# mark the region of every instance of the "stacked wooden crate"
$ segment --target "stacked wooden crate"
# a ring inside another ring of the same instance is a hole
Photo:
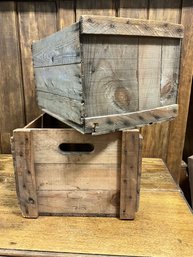
[[[67,28],[33,44],[33,55],[37,96],[38,103],[42,110],[56,118],[47,128],[47,119],[52,119],[47,115],[41,117],[25,128],[14,131],[13,149],[18,196],[21,204],[22,212],[25,217],[36,217],[41,214],[85,215],[116,216],[120,214],[121,219],[133,219],[138,206],[141,159],[141,138],[138,130],[128,130],[128,129],[176,118],[178,108],[177,101],[181,37],[183,37],[183,29],[181,25],[143,20],[89,16],[82,16],[80,21]],[[59,120],[78,130],[76,131],[65,127]],[[78,132],[92,134],[96,136],[83,135]],[[54,122],[58,125],[53,128]]]

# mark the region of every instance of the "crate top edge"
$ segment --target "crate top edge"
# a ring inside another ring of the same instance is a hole
[[[110,35],[114,35],[137,36],[147,36],[156,37],[183,38],[184,34],[184,28],[182,24],[178,24],[160,21],[153,20],[139,19],[128,18],[118,17],[105,16],[89,15],[82,15],[79,20],[80,22],[80,34],[91,34]]]

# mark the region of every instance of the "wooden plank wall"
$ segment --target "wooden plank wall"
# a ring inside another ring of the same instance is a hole
[[[0,153],[8,153],[10,150],[9,139],[13,129],[24,125],[36,117],[40,112],[35,100],[35,90],[32,65],[31,52],[31,45],[32,41],[46,36],[64,27],[69,25],[78,19],[81,14],[88,14],[105,15],[162,20],[171,22],[182,23],[185,27],[185,36],[182,47],[183,49],[181,71],[179,101],[180,105],[179,116],[175,121],[144,127],[141,132],[144,138],[143,157],[158,157],[163,159],[167,164],[175,180],[179,180],[180,165],[184,142],[188,107],[191,88],[191,79],[193,67],[193,50],[191,47],[193,44],[193,5],[192,0],[119,0],[92,0],[88,1],[84,0],[51,0],[49,1],[0,1],[0,54],[1,58],[0,63],[0,95],[1,99],[0,104]]]

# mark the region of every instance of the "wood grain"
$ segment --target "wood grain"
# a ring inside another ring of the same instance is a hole
[[[55,130],[51,129],[44,129],[40,130],[33,130],[34,148],[34,155],[35,163],[52,163],[56,164],[63,163],[63,164],[68,163],[85,164],[87,163],[92,164],[96,164],[100,163],[105,165],[106,164],[120,164],[120,151],[121,144],[120,137],[121,133],[120,132],[103,135],[94,137],[91,135],[83,135],[76,131],[71,129],[59,129]],[[61,153],[58,146],[62,143],[91,143],[94,147],[94,151],[88,154],[78,154],[72,155]],[[48,156],[53,156],[49,160]],[[46,140],[49,143],[44,144]]]
[[[37,100],[38,104],[42,109],[43,110],[44,108],[49,111],[52,115],[56,114],[57,115],[62,119],[72,120],[77,123],[79,124],[83,124],[82,119],[84,112],[84,104],[78,101],[69,99],[66,97],[61,96],[57,94],[51,93],[48,91],[40,91],[39,89],[37,96]],[[65,112],[63,111],[66,110]]]
[[[144,20],[125,18],[104,17],[88,15],[83,15],[80,20],[81,24],[80,25],[81,34],[99,34],[114,35],[112,34],[120,35],[147,36],[162,37],[179,38],[183,38],[183,26],[179,24],[176,24],[165,22],[149,20]]]
[[[96,0],[85,1],[77,0],[76,3],[76,21],[78,21],[81,15],[86,15],[84,14],[91,15],[100,15],[111,16],[115,16],[115,7],[114,2],[113,0],[109,0],[105,1],[101,0],[95,1]]]
[[[168,138],[168,147],[167,164],[170,171],[172,175],[177,183],[179,182],[181,161],[182,157],[182,153],[184,145],[185,134],[186,126],[190,96],[192,81],[193,54],[191,45],[193,44],[193,11],[192,2],[187,0],[183,1],[181,22],[185,28],[185,34],[182,46],[182,59],[181,64],[180,79],[179,83],[180,85],[178,98],[179,106],[179,114],[176,120],[170,124],[170,128]]]
[[[52,257],[55,256],[60,257],[64,256],[77,257],[69,254],[72,253],[88,253],[79,256],[84,257],[90,254],[122,255],[131,256],[179,257],[183,256],[192,257],[192,250],[193,244],[192,239],[193,227],[192,214],[177,189],[170,176],[166,167],[160,159],[143,159],[142,183],[141,194],[140,209],[134,221],[122,221],[115,218],[57,217],[40,217],[34,220],[27,220],[22,218],[19,211],[14,190],[14,182],[12,162],[10,155],[1,155],[0,190],[0,218],[1,222],[0,239],[0,255],[5,256],[39,256],[43,257],[48,256]],[[162,250],[160,253],[160,244],[156,242],[161,242],[162,246]],[[36,238],[38,233],[38,240],[30,240]],[[172,208],[167,207],[172,205]]]
[[[76,100],[80,102],[83,101],[83,92],[81,80],[81,68],[80,64],[73,64],[71,65],[65,65],[48,67],[40,68],[36,68],[35,70],[36,84],[36,91],[38,96],[40,90],[40,92],[45,92],[65,97],[69,100]]]
[[[168,106],[160,107],[149,110],[143,111],[134,112],[115,115],[101,116],[91,117],[85,118],[85,127],[90,128],[90,130],[94,128],[92,134],[99,134],[106,133],[110,131],[114,131],[125,128],[133,128],[140,127],[146,124],[152,124],[166,120],[171,119],[177,116],[177,113],[178,105],[170,105]]]
[[[25,103],[26,115],[26,119],[27,123],[34,119],[36,116],[40,114],[40,110],[37,105],[35,98],[35,90],[33,68],[32,62],[31,45],[33,41],[46,36],[56,31],[56,10],[54,2],[42,3],[44,2],[17,2],[19,30],[20,44],[21,51],[22,65],[22,70],[24,87]]]
[[[12,152],[14,160],[15,175],[16,181],[16,186],[18,198],[23,217],[29,217],[38,218],[38,204],[36,190],[36,182],[34,166],[34,160],[33,141],[32,134],[28,129],[24,132],[18,129],[19,130],[14,130]]]
[[[6,153],[10,153],[10,137],[12,133],[12,130],[18,127],[23,127],[25,122],[24,111],[23,92],[23,88],[21,76],[21,72],[19,46],[19,41],[17,33],[17,26],[15,8],[15,3],[12,1],[7,2],[1,1],[0,4],[0,8],[1,12],[0,17],[0,54],[1,58],[0,65],[0,78],[1,76],[0,85],[0,132],[1,144],[0,151]]]
[[[75,6],[73,5],[75,5],[73,0],[58,0],[57,3],[58,14],[57,19],[58,25],[58,29],[63,29],[63,28],[68,26],[75,22],[75,9],[74,11]]]
[[[160,68],[161,62],[161,39],[153,38],[148,38],[144,39],[139,37],[138,63],[138,69],[139,91],[139,110],[143,110],[155,108],[160,106],[160,90],[161,70],[161,66]]]
[[[142,128],[141,132],[143,136],[144,140],[143,145],[143,157],[157,157],[162,158],[165,162],[167,158],[169,127],[169,122],[163,122],[165,123],[155,124],[155,125]],[[174,100],[176,96],[175,90],[172,90],[172,81],[178,81],[178,76],[174,75],[175,67],[178,63],[177,62],[171,66],[171,62],[167,59],[173,54],[179,56],[178,52],[175,52],[175,48],[176,41],[171,39],[167,40],[168,39],[162,39],[162,60],[161,69],[162,77],[161,84],[161,101],[168,102],[172,101],[170,99]],[[180,19],[180,10],[181,0],[176,0],[174,1],[150,1],[149,6],[149,19],[158,20],[164,20],[168,22],[179,23]],[[168,71],[171,71],[170,75],[168,77]],[[167,47],[165,46],[167,41],[168,41]],[[170,46],[169,42],[172,42]]]
[[[189,178],[190,191],[191,195],[191,205],[193,208],[193,156],[189,156],[191,157],[188,157],[188,164]]]
[[[33,43],[32,47],[33,57],[33,63],[35,68],[40,67],[52,66],[59,65],[69,64],[80,63],[81,59],[80,58],[80,51],[79,28],[79,23],[74,23],[74,24],[47,37]]]
[[[139,137],[139,132],[138,130],[135,130],[131,131],[126,131],[122,132],[122,156],[121,171],[120,198],[120,219],[134,219],[136,210],[137,202],[138,175],[139,171],[139,165],[138,167],[139,159],[139,150],[140,146]]]
[[[86,112],[88,117],[121,113],[136,111],[138,110],[138,84],[136,75],[137,65],[137,61],[138,37],[132,37],[134,38],[116,36],[116,38],[109,36],[103,36],[85,35],[82,39],[83,59],[82,69],[83,75],[83,89],[85,93],[85,104]]]

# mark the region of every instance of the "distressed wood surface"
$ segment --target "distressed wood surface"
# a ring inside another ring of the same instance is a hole
[[[80,20],[81,22],[80,26],[81,34],[101,34],[114,35],[112,34],[121,35],[146,36],[162,37],[179,38],[183,38],[183,26],[179,24],[176,24],[165,22],[149,20],[145,20],[133,19],[125,18],[103,17],[88,15],[83,15]]]
[[[40,67],[52,66],[59,65],[69,64],[80,63],[81,59],[80,58],[80,53],[79,30],[79,23],[74,23],[74,24],[47,37],[33,43],[32,47],[33,57],[33,63],[35,68]]]
[[[83,56],[82,54],[83,62],[82,70],[83,74],[83,89],[85,93],[85,107],[87,116],[89,117],[136,111],[138,110],[138,86],[136,74],[137,66],[137,59],[138,39],[137,37],[129,38],[117,36],[116,38],[109,36],[86,35],[82,38]]]
[[[75,6],[75,2],[72,0],[58,0],[57,2],[58,20],[58,29],[63,29],[63,28],[68,26],[74,23],[75,21],[75,11],[74,13]]]
[[[139,110],[141,110],[152,109],[160,106],[160,90],[161,70],[160,66],[161,64],[161,39],[153,38],[148,38],[144,39],[139,37],[138,63],[138,69],[139,91]]]
[[[10,137],[12,134],[12,130],[17,127],[23,127],[25,122],[24,111],[23,88],[21,72],[20,60],[19,45],[19,39],[17,33],[16,10],[15,3],[12,1],[7,2],[1,1],[0,4],[0,8],[1,12],[0,17],[0,54],[1,58],[0,63],[0,122],[0,152],[10,153]]]
[[[178,58],[179,53],[176,45],[177,41],[170,39],[162,39],[162,59],[161,70],[162,76],[161,83],[161,105],[169,103],[176,100],[175,84],[178,80],[178,75],[174,74],[178,65],[178,59],[172,64],[169,59],[174,55]],[[168,140],[169,128],[169,122],[163,122],[165,123],[155,124],[155,125],[142,128],[141,132],[143,136],[144,140],[143,147],[143,157],[159,157],[166,161],[167,155]],[[159,20],[176,23],[180,23],[180,10],[181,0],[176,0],[174,1],[150,1],[149,6],[149,11],[148,15],[149,19]],[[168,42],[167,46],[164,45]],[[170,41],[172,43],[170,46]]]
[[[33,130],[34,137],[34,153],[35,163],[52,163],[56,164],[61,163],[67,163],[86,164],[84,163],[95,164],[99,163],[108,164],[120,164],[120,149],[121,145],[120,136],[120,132],[113,133],[94,137],[91,135],[83,135],[76,131],[71,129],[66,129],[64,134],[64,129],[59,129],[55,130],[47,129],[39,130],[35,129],[37,130]],[[58,150],[61,143],[91,143],[94,147],[94,151],[88,154],[82,154],[82,153],[74,155],[64,154]],[[48,156],[53,156],[49,160]],[[45,141],[48,141],[48,144],[45,144]]]
[[[21,210],[24,217],[29,217],[38,218],[38,205],[36,187],[36,178],[34,166],[34,158],[33,141],[32,134],[28,129],[24,132],[14,130],[12,145],[12,152],[14,160],[15,173],[16,183],[16,188]]]
[[[178,105],[176,104],[177,105],[172,105],[156,108],[149,110],[145,111],[141,111],[116,115],[101,116],[95,117],[91,117],[85,118],[85,125],[88,129],[92,129],[94,126],[93,134],[99,134],[106,133],[109,131],[115,131],[120,129],[121,128],[131,128],[140,127],[146,124],[151,124],[171,119],[177,116]]]
[[[56,12],[55,4],[52,2],[42,3],[44,2],[21,2],[23,1],[17,3],[18,19],[19,32],[20,42],[21,56],[22,72],[22,76],[24,87],[25,104],[26,116],[26,122],[28,123],[40,114],[40,110],[37,104],[35,97],[34,70],[33,72],[32,58],[31,47],[32,42],[55,32],[56,30],[56,16],[55,12]]]
[[[37,86],[36,87],[37,94],[39,94],[39,91],[57,95],[62,96],[67,98],[67,100],[72,100],[70,99],[76,100],[80,102],[83,101],[83,91],[81,81],[81,68],[80,64],[74,64],[70,65],[65,65],[48,67],[38,68],[35,69],[36,81]],[[65,114],[67,111],[63,111],[65,116]]]
[[[0,177],[0,218],[1,222],[0,239],[0,255],[5,256],[51,256],[71,256],[70,253],[76,253],[76,256],[86,257],[90,254],[122,255],[131,256],[179,257],[184,256],[191,257],[193,244],[192,239],[193,228],[192,215],[190,211],[171,178],[161,159],[143,159],[142,180],[140,208],[134,221],[123,221],[113,218],[108,218],[48,217],[40,217],[35,220],[27,220],[21,217],[18,207],[14,189],[14,182],[12,160],[11,155],[0,155],[1,160],[0,165],[1,170]],[[162,242],[162,250],[160,253],[160,245],[157,241]],[[31,240],[31,238],[36,238],[38,233],[38,240]]]
[[[186,126],[188,111],[190,96],[192,81],[193,54],[192,48],[193,40],[193,10],[192,1],[188,0],[184,0],[182,8],[181,21],[185,28],[185,35],[182,46],[182,56],[180,76],[180,82],[179,80],[180,85],[178,98],[179,106],[179,114],[176,120],[170,124],[170,129],[168,139],[168,147],[167,164],[170,171],[176,181],[179,182],[180,175],[180,171],[182,155],[184,145]]]
[[[62,96],[44,91],[38,91],[37,100],[38,104],[43,110],[44,108],[47,110],[53,115],[55,114],[59,116],[61,120],[62,119],[72,120],[75,122],[79,124],[83,123],[81,119],[84,112],[84,105],[80,102],[73,99],[72,100]],[[64,113],[64,109],[66,110]]]
[[[189,179],[190,190],[191,196],[191,205],[193,209],[193,156],[189,156],[191,157],[188,157],[188,165]]]
[[[100,15],[111,16],[115,16],[116,10],[115,12],[115,7],[114,0],[109,0],[105,1],[101,0],[96,1],[94,0],[87,1],[77,0],[76,3],[76,21],[78,21],[81,15]]]
[[[141,156],[139,153],[140,141],[139,136],[139,132],[138,130],[134,130],[132,131],[123,131],[122,134],[122,152],[121,156],[122,160],[121,164],[120,191],[120,219],[134,219],[136,210],[137,203],[138,193],[137,191],[138,187],[139,159],[137,159]]]

